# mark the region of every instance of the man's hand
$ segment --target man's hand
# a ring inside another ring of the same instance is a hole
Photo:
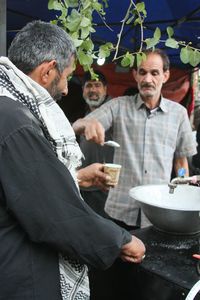
[[[81,134],[85,135],[86,140],[90,141],[94,141],[95,143],[103,145],[105,137],[105,130],[100,122],[95,119],[87,119],[83,118],[85,119],[78,119],[72,126],[76,134],[81,135]]]
[[[144,259],[145,255],[145,247],[142,241],[136,237],[134,236],[132,236],[132,241],[127,244],[126,244],[122,247],[120,256],[123,261],[130,262],[139,263]]]
[[[109,187],[108,184],[107,184],[110,179],[110,177],[106,174],[103,171],[103,169],[104,165],[99,163],[94,163],[90,165],[77,171],[77,177],[79,184],[79,186],[84,187],[98,186],[99,187],[103,190],[108,190]]]

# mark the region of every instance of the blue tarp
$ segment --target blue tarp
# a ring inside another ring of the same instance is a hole
[[[187,42],[191,41],[193,46],[200,49],[200,0],[144,0],[147,12],[147,17],[145,20],[144,38],[152,37],[155,28],[158,27],[164,32],[168,26],[172,26],[174,30],[176,39]],[[39,19],[49,21],[55,17],[58,12],[48,10],[48,0],[7,0],[7,30],[8,44],[10,43],[15,33],[28,22],[35,19]],[[119,33],[121,26],[121,22],[125,14],[131,0],[108,0],[109,7],[106,11],[106,22],[114,31],[109,30],[98,16],[95,16],[96,28],[96,32],[93,36],[93,40],[98,44],[106,41],[110,41],[116,44],[117,40],[117,34]],[[140,31],[130,27],[130,25],[126,25],[123,33],[121,45],[121,50],[128,50],[131,52],[136,50],[141,39]],[[171,63],[179,66],[183,66],[179,58],[179,50],[167,48],[167,52],[170,57]],[[159,47],[165,48],[164,43],[160,43]]]

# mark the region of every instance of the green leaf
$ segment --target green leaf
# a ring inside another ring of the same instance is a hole
[[[79,1],[80,0],[64,0],[66,6],[69,7],[73,8],[74,7],[78,7]]]
[[[96,12],[101,12],[102,8],[102,5],[100,3],[96,2],[94,4],[93,2],[93,6],[92,4],[94,10],[98,11]]]
[[[94,70],[90,69],[91,79],[94,80],[98,80],[99,78],[98,74],[96,74]]]
[[[81,37],[82,39],[86,39],[89,35],[90,31],[90,27],[87,27],[83,28],[82,26],[81,31]]]
[[[190,49],[189,51],[187,47],[183,48],[182,48],[180,52],[180,57],[181,61],[185,64],[189,63],[189,55]]]
[[[72,22],[67,23],[66,27],[70,30],[68,31],[74,32],[78,30],[80,24],[80,20],[76,19],[78,20],[76,20]]]
[[[106,9],[108,6],[108,1],[110,0],[101,0],[104,2]]]
[[[142,24],[142,22],[141,17],[140,19],[139,17],[135,19],[134,23],[135,27],[137,24]]]
[[[57,25],[58,21],[59,20],[53,20],[49,22],[52,24]]]
[[[97,31],[92,27],[90,27],[90,32],[93,33]]]
[[[61,3],[56,0],[49,0],[48,3],[48,9],[50,10],[54,9],[52,10],[61,10],[62,12],[63,7]]]
[[[121,61],[121,65],[124,67],[128,67],[128,66],[132,67],[134,63],[135,58],[132,54],[131,55],[128,51]]]
[[[105,45],[101,45],[99,48],[99,52],[98,57],[103,58],[105,58],[110,56],[110,52],[113,47],[113,44],[111,43],[106,43]]]
[[[142,52],[141,54],[142,58],[142,61],[145,61],[147,57],[145,53]]]
[[[136,61],[137,67],[139,67],[143,60],[143,54],[141,53],[137,53],[136,56]]]
[[[157,27],[154,33],[154,40],[155,38],[158,42],[160,40],[161,36],[161,32],[159,28]]]
[[[81,14],[75,9],[72,9],[71,13],[67,18],[69,22],[71,21],[75,21],[77,18],[80,19],[82,18]]]
[[[77,39],[73,39],[74,44],[76,48],[80,47],[82,45],[83,41],[84,40]]]
[[[172,48],[178,49],[179,47],[178,43],[175,39],[171,38],[168,38],[165,43],[166,46]]]
[[[91,21],[87,18],[85,17],[84,16],[81,20],[80,26],[83,27],[89,27],[87,26],[91,25]]]
[[[152,48],[159,43],[161,35],[161,32],[159,28],[157,27],[154,33],[154,34],[153,38],[147,38],[144,42],[146,43],[147,47],[147,49]]]
[[[189,53],[189,63],[194,67],[196,67],[200,62],[200,55],[199,51],[195,50],[191,50]]]
[[[69,31],[73,32],[78,30],[81,22],[81,16],[79,12],[74,9],[71,12],[71,16],[70,14],[67,18],[67,24],[66,26]]]
[[[130,65],[130,61],[128,57],[123,57],[123,59],[121,61],[121,65],[124,67],[126,67]]]
[[[113,44],[111,42],[107,42],[105,45],[107,48],[111,50],[113,48]]]
[[[144,41],[146,44],[147,45],[146,48],[149,49],[153,47],[159,43],[159,42],[160,41],[155,38],[149,38]]]
[[[92,52],[94,48],[94,44],[93,43],[90,39],[86,40],[82,43],[82,49],[86,49],[84,50],[88,51]]]
[[[79,48],[78,53],[78,58],[81,65],[91,65],[93,61],[92,57],[91,56],[86,54],[81,50]]]
[[[110,51],[107,49],[101,48],[100,46],[98,56],[100,58],[105,58],[109,56],[110,55]]]
[[[131,16],[126,22],[127,25],[131,23],[133,20],[135,16]]]
[[[83,11],[87,10],[90,6],[91,8],[92,3],[91,5],[91,1],[85,0],[83,3]]]
[[[147,12],[145,8],[143,11],[144,18],[145,17],[147,16]]]
[[[68,10],[66,9],[62,9],[61,14],[58,19],[61,21],[66,22],[66,19],[68,14]]]
[[[141,3],[137,3],[136,6],[138,12],[143,12],[145,9],[145,3],[143,2],[139,2]]]
[[[174,32],[173,28],[169,26],[167,28],[167,33],[169,38],[171,38],[173,36]]]

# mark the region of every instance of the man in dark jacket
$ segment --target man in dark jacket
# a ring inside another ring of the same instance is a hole
[[[95,73],[98,77],[97,79],[93,79],[90,72],[85,72],[82,82],[83,97],[87,105],[86,115],[111,99],[111,98],[107,93],[107,81],[105,75],[101,72],[95,69]],[[102,164],[106,162],[107,163],[112,163],[113,159],[114,152],[114,148],[105,145],[103,146],[97,144],[93,142],[87,141],[84,136],[80,136],[80,147],[84,155],[84,158],[82,163],[82,167],[86,167],[92,164],[97,162]],[[108,195],[108,190],[102,190],[102,188],[97,186],[92,186],[87,188],[83,187],[81,189],[81,193],[85,201],[93,210],[99,214],[104,217],[108,217],[104,210],[105,203]],[[105,134],[105,140],[112,140],[112,130],[108,130]]]
[[[0,300],[34,300],[89,299],[89,294],[86,265],[104,269],[110,266],[119,255],[125,261],[140,263],[144,254],[145,248],[142,242],[110,221],[103,218],[94,213],[84,202],[80,196],[77,182],[84,184],[94,183],[93,174],[101,174],[97,181],[103,178],[100,168],[92,173],[83,169],[76,174],[76,169],[80,163],[82,154],[76,142],[73,130],[55,100],[67,93],[67,77],[72,73],[75,55],[75,48],[67,33],[57,26],[40,21],[36,21],[26,25],[15,37],[9,49],[8,58],[0,57],[0,211]]]

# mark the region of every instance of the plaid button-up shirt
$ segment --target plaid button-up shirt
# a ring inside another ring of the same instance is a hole
[[[87,116],[87,118],[94,118],[100,121],[106,130],[112,126],[113,132],[113,140],[119,143],[121,147],[115,149],[114,159],[114,163],[122,165],[119,182],[117,186],[110,190],[105,209],[112,218],[120,220],[129,225],[135,225],[138,214],[138,205],[129,195],[129,190],[133,187],[140,185],[148,184],[169,183],[173,165],[173,159],[176,157],[188,157],[196,154],[196,147],[186,109],[181,105],[165,98],[161,98],[160,106],[151,113],[148,112],[144,103],[139,95],[133,96],[126,96],[113,99],[96,110]]]

